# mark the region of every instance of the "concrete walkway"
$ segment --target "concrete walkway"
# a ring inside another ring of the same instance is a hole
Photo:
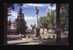
[[[15,40],[7,41],[7,44],[15,44],[19,43],[28,42],[33,41],[33,39],[29,38],[30,39],[26,38],[22,38],[22,40]]]

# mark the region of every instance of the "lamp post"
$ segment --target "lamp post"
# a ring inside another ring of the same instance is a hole
[[[39,31],[41,30],[38,28],[39,24],[38,26],[38,16],[39,10],[37,6],[35,8],[37,17],[37,28],[36,32],[37,30],[36,37],[39,37],[40,35]]]
[[[38,26],[38,16],[39,10],[37,6],[35,7],[37,18],[37,28]]]

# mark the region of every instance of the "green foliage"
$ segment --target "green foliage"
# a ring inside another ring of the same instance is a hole
[[[26,29],[27,29],[26,23],[24,19],[19,19],[17,18],[16,22],[17,30],[18,34],[20,32],[22,34],[26,33]]]
[[[42,26],[43,27],[47,28],[52,26],[52,21],[53,15],[49,15],[48,13],[48,16],[40,17],[40,22]]]

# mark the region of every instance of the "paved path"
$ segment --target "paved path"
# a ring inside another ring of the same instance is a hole
[[[8,44],[12,44],[23,45],[55,45],[59,44],[60,45],[64,45],[68,44],[68,41],[65,39],[60,39],[62,40],[58,43],[57,44],[55,39],[44,39],[32,38],[34,39],[30,38],[29,39],[27,38],[23,38],[20,40],[15,40],[7,41]]]
[[[8,44],[12,44],[21,45],[68,45],[68,42],[64,39],[63,39],[58,43],[57,44],[55,39],[47,39],[49,40],[45,39],[42,40],[41,38],[41,40],[37,39],[34,40],[30,39],[26,40],[28,39],[24,40],[26,39],[22,40],[20,40],[8,41]]]

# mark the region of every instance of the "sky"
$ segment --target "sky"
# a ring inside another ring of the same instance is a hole
[[[49,13],[51,11],[51,7],[53,11],[54,10],[56,9],[56,5],[55,3],[53,7],[50,6],[50,4],[37,4],[29,3],[25,3],[27,4],[23,4],[21,8],[22,8],[22,13],[24,14],[24,18],[26,22],[28,27],[30,27],[31,24],[34,24],[32,25],[37,24],[37,18],[35,8],[36,5],[38,7],[39,11],[38,17],[41,18],[39,17],[46,16],[48,11]],[[11,14],[11,16],[8,16],[8,20],[15,21],[15,20],[17,17],[20,6],[19,8],[19,4],[13,4],[14,8],[14,10],[10,10],[11,7],[8,8],[8,14]]]

